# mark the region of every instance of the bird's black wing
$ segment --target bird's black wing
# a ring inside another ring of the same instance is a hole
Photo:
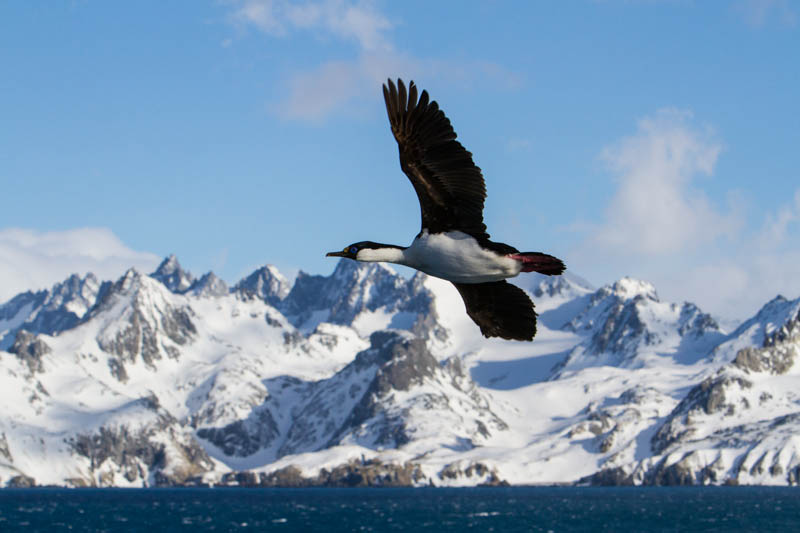
[[[449,120],[434,101],[430,101],[427,92],[423,90],[418,100],[416,87],[413,81],[409,84],[408,93],[402,80],[398,79],[397,86],[390,80],[382,87],[392,131],[398,143],[401,168],[410,179],[419,199],[422,217],[422,228],[432,233],[457,230],[471,235],[480,241],[488,241],[489,237],[483,222],[483,208],[486,195],[485,185],[480,169],[474,164],[471,153],[460,144]]]
[[[482,334],[486,337],[500,337],[506,339],[532,341],[536,333],[536,315],[533,302],[523,290],[505,281],[472,284],[453,283],[464,301],[467,313],[470,317],[480,328]]]

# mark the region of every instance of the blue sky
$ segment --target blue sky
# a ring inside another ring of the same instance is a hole
[[[211,270],[232,283],[266,262],[291,275],[299,269],[327,275],[335,265],[324,253],[363,239],[407,245],[419,229],[418,207],[412,188],[400,170],[379,87],[388,76],[414,80],[439,102],[487,179],[485,220],[493,238],[525,250],[547,251],[565,259],[569,269],[599,286],[627,275],[652,281],[664,300],[689,301],[728,318],[744,318],[777,293],[800,297],[800,121],[800,4],[787,0],[700,1],[612,0],[561,2],[408,2],[337,0],[244,0],[105,2],[89,0],[42,2],[0,1],[0,238],[0,301],[24,289],[44,287],[74,271],[113,276],[132,264],[147,270],[171,252],[196,275]]]

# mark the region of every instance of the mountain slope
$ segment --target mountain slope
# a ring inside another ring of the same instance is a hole
[[[661,302],[651,284],[627,278],[596,290],[578,276],[526,276],[513,280],[532,295],[539,317],[539,332],[533,344],[483,338],[466,313],[453,284],[418,274],[408,280],[383,265],[340,261],[330,277],[300,273],[292,286],[273,266],[261,267],[231,287],[211,272],[195,279],[170,255],[150,276],[131,270],[117,280],[101,282],[91,275],[71,277],[47,291],[22,293],[0,307],[0,485],[143,486],[205,483],[277,485],[449,485],[557,483],[639,484],[732,483],[797,484],[800,396],[796,395],[800,346],[800,301],[776,298],[730,333],[692,303]]]

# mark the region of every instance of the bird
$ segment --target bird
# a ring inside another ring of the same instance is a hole
[[[346,258],[364,262],[388,262],[407,266],[452,283],[463,298],[467,315],[478,325],[483,336],[531,342],[536,335],[537,315],[532,301],[525,291],[505,280],[524,272],[536,272],[547,275],[561,275],[566,267],[561,260],[551,255],[539,252],[521,252],[507,244],[491,241],[483,220],[483,212],[486,189],[481,170],[473,161],[472,155],[459,141],[449,119],[425,90],[418,94],[417,86],[412,80],[407,89],[401,78],[396,84],[390,79],[383,86],[383,93],[392,133],[398,145],[401,169],[408,177],[418,197],[421,214],[421,229],[408,247],[367,241],[361,241],[348,245],[342,251],[328,252],[326,256]]]

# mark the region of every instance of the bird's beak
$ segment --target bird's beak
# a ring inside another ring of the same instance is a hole
[[[326,257],[347,257],[347,256],[344,251],[340,251],[338,252],[330,252],[326,254]]]

